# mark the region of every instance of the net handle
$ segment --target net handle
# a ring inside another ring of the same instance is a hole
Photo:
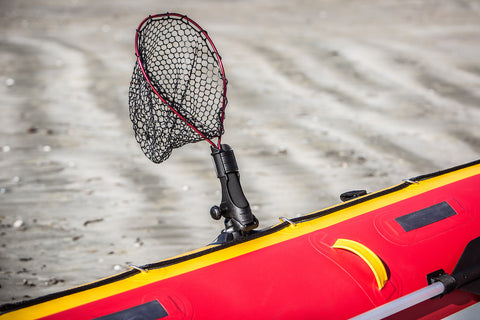
[[[223,127],[224,117],[225,119],[226,97],[227,84],[223,64],[221,58],[213,42],[209,36],[206,30],[199,26],[196,22],[184,15],[173,13],[163,13],[165,14],[148,15],[139,25],[136,31],[135,40],[135,52],[137,59],[137,61],[144,77],[154,92],[161,100],[172,111],[183,121],[198,134],[215,148],[217,149],[221,149],[221,132],[218,138],[217,144],[216,144],[208,138],[176,110],[161,96],[155,88],[147,75],[140,57],[138,46],[138,42],[139,34],[144,24],[148,21],[155,18],[166,16],[174,16],[186,21],[196,27],[200,33],[201,33],[205,36],[216,56],[222,76],[223,86],[223,94],[222,92],[223,99],[221,111],[221,118],[220,120]]]

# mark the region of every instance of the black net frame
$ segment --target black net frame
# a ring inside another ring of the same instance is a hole
[[[220,148],[227,100],[226,95],[227,82],[221,58],[215,46],[205,30],[187,16],[174,13],[167,13],[147,17],[140,24],[137,30],[135,40],[136,61],[129,89],[129,111],[136,139],[146,156],[155,163],[163,162],[168,158],[174,148],[178,148],[186,144],[205,140],[216,148]],[[213,138],[218,138],[217,144],[211,142]]]

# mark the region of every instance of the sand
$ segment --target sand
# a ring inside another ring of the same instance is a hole
[[[209,208],[220,202],[220,186],[214,172],[207,143],[203,142],[176,149],[169,160],[159,165],[151,163],[136,144],[128,114],[128,88],[134,61],[134,30],[146,15],[172,11],[186,14],[208,30],[222,56],[229,82],[225,142],[234,147],[246,195],[263,229],[278,222],[278,216],[294,217],[337,204],[341,192],[365,188],[369,193],[399,183],[404,179],[478,159],[480,151],[480,4],[476,1],[379,1],[191,1],[104,1],[14,0],[0,3],[0,303],[22,300],[65,289],[126,270],[129,264],[143,265],[207,245],[222,230],[222,223],[209,218]]]

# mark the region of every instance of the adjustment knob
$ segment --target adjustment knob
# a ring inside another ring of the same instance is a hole
[[[215,205],[210,210],[210,214],[213,219],[217,220],[221,219],[222,215],[222,213],[220,207]]]

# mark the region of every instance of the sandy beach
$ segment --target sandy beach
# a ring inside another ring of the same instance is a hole
[[[14,0],[0,3],[0,304],[32,298],[68,288],[127,270],[129,264],[142,265],[200,248],[215,239],[223,224],[210,218],[209,209],[220,202],[220,185],[213,170],[208,143],[202,142],[176,149],[168,161],[157,165],[147,160],[135,140],[128,112],[128,88],[135,61],[134,48],[135,29],[143,18],[154,13],[175,12],[186,14],[206,29],[220,52],[229,82],[224,141],[234,148],[240,169],[243,189],[263,229],[278,222],[279,216],[296,217],[339,203],[340,193],[360,188],[372,192],[400,183],[404,179],[479,159],[480,151],[480,2],[472,0],[302,1],[148,1]]]

